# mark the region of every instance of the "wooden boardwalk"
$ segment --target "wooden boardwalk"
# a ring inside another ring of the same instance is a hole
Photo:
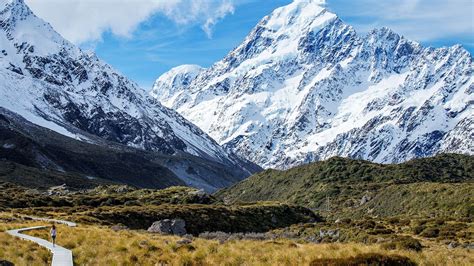
[[[21,228],[7,231],[7,233],[15,237],[34,242],[41,246],[45,247],[51,251],[53,255],[52,262],[52,266],[73,266],[73,260],[72,251],[57,245],[53,247],[53,243],[43,239],[23,234],[21,233],[25,231],[34,230],[47,228],[50,226],[34,226],[36,227]],[[32,217],[26,217],[34,220],[38,220],[47,222],[51,222],[63,224],[73,227],[77,226],[75,223],[66,221],[51,219]]]

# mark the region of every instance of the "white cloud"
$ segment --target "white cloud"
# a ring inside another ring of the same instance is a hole
[[[462,35],[474,36],[474,1],[470,0],[365,0],[351,1],[349,4],[346,0],[328,0],[328,4],[331,9],[342,16],[346,16],[355,27],[361,31],[366,31],[372,28],[386,26],[397,32],[402,34],[409,38],[420,41],[428,41]]]
[[[220,5],[216,11],[215,16],[211,16],[207,18],[202,28],[210,39],[212,36],[212,29],[217,22],[222,19],[228,14],[230,13],[234,14],[234,7],[232,3],[228,2],[227,3],[223,3],[223,5]]]
[[[216,23],[227,15],[234,12],[234,8],[232,0],[25,0],[35,14],[49,22],[57,31],[67,39],[75,43],[82,43],[90,41],[100,40],[103,33],[109,31],[118,36],[130,37],[139,24],[145,21],[153,15],[158,14],[164,15],[178,24],[200,24],[202,28],[209,37],[212,36],[212,29]]]
[[[222,0],[218,1],[208,0],[184,0],[182,1],[177,1],[174,3],[169,5],[162,9],[163,13],[168,17],[172,19],[179,24],[187,24],[195,22],[199,22],[203,25],[201,27],[208,36],[208,37],[212,37],[212,29],[219,21],[229,14],[234,14],[234,3],[230,0]]]

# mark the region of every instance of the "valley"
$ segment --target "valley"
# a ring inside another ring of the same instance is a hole
[[[53,264],[53,255],[44,247],[11,235],[8,230],[36,227],[23,233],[37,238],[38,242],[51,241],[53,219],[78,223],[76,228],[57,223],[58,244],[71,252],[74,265],[263,265],[474,265],[474,67],[472,54],[461,45],[433,48],[408,39],[386,27],[377,28],[361,34],[318,0],[297,0],[277,8],[261,19],[244,39],[221,59],[206,67],[195,65],[178,65],[157,78],[152,88],[146,89],[108,64],[92,51],[86,51],[63,37],[46,21],[36,15],[24,0],[0,0],[0,266]],[[202,27],[210,40],[209,28],[224,18],[219,16]],[[148,46],[134,51],[150,51]]]
[[[294,168],[286,171],[268,170],[257,174],[235,185],[212,194],[190,187],[172,187],[164,189],[142,189],[121,185],[100,185],[85,190],[63,186],[46,189],[36,189],[5,183],[1,184],[0,205],[0,230],[46,224],[31,220],[27,216],[46,217],[76,221],[80,227],[74,228],[58,225],[61,234],[59,244],[72,250],[75,263],[80,265],[125,264],[153,265],[158,262],[168,265],[215,265],[219,264],[286,265],[337,265],[359,260],[363,263],[388,261],[397,265],[468,265],[474,263],[472,252],[474,237],[473,156],[445,154],[431,158],[418,159],[397,165],[382,165],[369,162],[338,158]],[[26,249],[21,257],[12,256],[7,244],[0,251],[10,261],[49,261],[50,257],[39,247],[31,256]],[[182,219],[184,225],[180,233],[168,233],[155,230],[166,230],[162,225],[168,218],[171,222]],[[49,238],[47,230],[32,230],[25,233],[45,239]],[[0,232],[0,237],[5,244],[12,238]]]

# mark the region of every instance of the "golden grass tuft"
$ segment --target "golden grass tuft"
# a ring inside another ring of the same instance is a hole
[[[52,256],[48,250],[32,242],[24,241],[9,235],[5,231],[18,228],[41,225],[41,223],[20,221],[15,220],[6,222],[4,221],[5,215],[0,214],[0,260],[6,260],[18,265],[47,265],[51,263]]]
[[[221,244],[217,241],[195,238],[191,244],[182,245],[176,244],[181,238],[174,236],[163,236],[142,231],[127,230],[115,231],[105,227],[89,225],[81,225],[75,229],[62,225],[58,225],[58,244],[70,248],[74,256],[75,265],[209,265],[309,265],[313,262],[331,260],[342,261],[352,258],[363,257],[369,254],[375,254],[385,258],[397,256],[408,259],[420,265],[474,265],[474,256],[472,252],[466,249],[447,249],[446,245],[434,242],[424,243],[425,247],[421,252],[417,252],[405,250],[387,250],[379,245],[368,245],[357,243],[312,244],[289,240],[281,239],[270,241],[231,240]],[[4,233],[0,233],[0,259],[5,259],[13,262],[18,265],[43,265],[50,262],[50,255],[46,250],[26,241],[18,241]],[[7,229],[43,224],[36,222],[20,221],[8,222],[0,220],[0,232]],[[48,230],[37,230],[27,233],[35,236],[45,238],[49,237]]]
[[[176,243],[180,238],[175,236],[165,236],[150,234],[144,231],[132,231],[126,230],[117,232],[105,227],[89,226],[82,226],[75,228],[58,225],[58,244],[64,246],[70,245],[74,255],[74,260],[77,265],[155,265],[160,262],[172,265],[308,265],[314,261],[329,259],[346,259],[360,256],[364,257],[364,254],[379,254],[386,257],[398,256],[407,258],[420,265],[474,265],[474,256],[469,250],[461,249],[448,250],[445,246],[434,243],[420,252],[400,250],[387,250],[379,245],[367,245],[355,243],[341,244],[337,243],[329,244],[319,244],[297,243],[289,240],[263,241],[235,240],[220,244],[216,241],[195,238],[191,244],[185,245],[180,245]],[[46,230],[29,233],[40,237],[48,237]]]

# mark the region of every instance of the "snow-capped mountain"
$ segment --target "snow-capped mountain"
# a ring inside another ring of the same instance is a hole
[[[150,94],[168,107],[174,109],[205,131],[219,143],[263,167],[285,168],[338,155],[385,163],[400,162],[416,157],[430,156],[440,152],[449,152],[474,154],[474,69],[471,55],[459,45],[447,48],[426,48],[395,33],[387,28],[376,29],[365,35],[361,35],[331,12],[320,6],[319,0],[296,0],[289,5],[279,8],[261,20],[241,44],[220,61],[206,69],[195,67],[178,67],[160,77]]]
[[[88,142],[95,142],[89,135],[144,150],[153,151],[172,156],[190,155],[219,163],[235,171],[235,181],[246,177],[256,169],[254,165],[228,152],[205,133],[174,111],[163,106],[135,84],[120,74],[93,54],[84,52],[63,38],[47,23],[33,14],[23,0],[0,0],[0,106],[23,117],[29,121],[67,136]],[[172,169],[178,176],[189,180],[191,175],[182,169]],[[199,186],[199,180],[187,182]]]

